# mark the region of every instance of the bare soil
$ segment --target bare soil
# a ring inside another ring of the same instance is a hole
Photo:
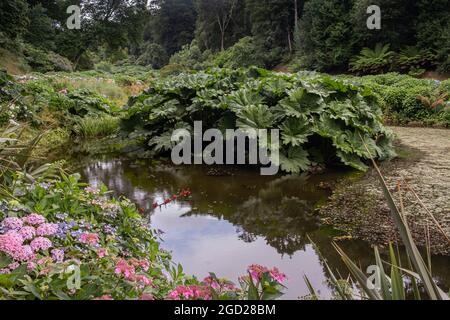
[[[407,190],[406,185],[410,186],[416,193],[441,226],[446,234],[450,238],[450,130],[443,129],[400,127],[391,127],[397,136],[396,146],[399,157],[395,159],[380,164],[382,172],[399,206],[403,202],[406,217],[413,235],[418,245],[425,246],[428,238],[433,254],[439,254],[450,255],[450,244],[411,191]],[[338,183],[335,188],[329,202],[319,210],[324,222],[330,224],[348,233],[351,237],[363,239],[373,244],[382,245],[400,240],[381,189],[379,179],[372,168],[364,175],[355,179],[347,179]]]

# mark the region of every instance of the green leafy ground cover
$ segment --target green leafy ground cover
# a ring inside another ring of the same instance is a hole
[[[216,128],[221,130],[238,128],[266,129],[279,128],[282,142],[280,157],[280,164],[283,171],[290,172],[306,171],[312,166],[319,164],[344,164],[364,171],[367,167],[365,162],[371,155],[381,159],[388,159],[394,155],[391,143],[393,138],[391,132],[382,125],[382,113],[376,98],[367,87],[352,85],[349,81],[336,79],[329,76],[312,73],[283,74],[255,68],[234,70],[218,69],[192,74],[183,74],[158,80],[147,90],[137,97],[131,98],[124,119],[123,127],[125,131],[132,132],[132,137],[140,137],[157,155],[168,151],[172,148],[171,135],[174,128],[184,128],[191,131],[194,120],[203,121],[203,129]]]

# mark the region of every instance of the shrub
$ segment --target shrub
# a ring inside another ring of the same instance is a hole
[[[377,43],[374,49],[367,48],[363,48],[358,56],[352,59],[350,64],[351,68],[350,70],[354,72],[365,74],[374,74],[383,73],[389,70],[394,59],[395,53],[389,50],[390,44],[382,45],[381,43]]]
[[[113,67],[113,66],[110,62],[104,61],[98,62],[100,63],[95,64],[95,69],[98,70],[106,72],[111,72]]]
[[[450,122],[445,122],[441,108],[436,109],[431,107],[438,100],[443,99],[442,105],[448,102],[448,96],[449,92],[448,82],[440,82],[436,80],[422,79],[416,79],[406,75],[401,75],[397,73],[390,73],[382,75],[368,76],[360,78],[354,78],[355,81],[362,83],[368,86],[377,96],[386,118],[391,122],[395,124],[407,124],[411,122],[418,122],[426,125],[435,125],[450,126]]]
[[[104,115],[99,117],[88,117],[80,119],[74,127],[74,130],[76,134],[85,138],[103,137],[111,135],[117,133],[119,126],[119,118],[107,115]]]
[[[137,64],[145,66],[150,66],[157,69],[161,68],[168,62],[168,58],[167,54],[165,50],[160,44],[151,43],[144,46],[143,53],[139,57],[136,62]]]
[[[424,50],[417,47],[411,46],[403,48],[397,56],[396,61],[396,65],[401,71],[406,72],[416,71],[415,73],[417,76],[417,71],[420,69],[425,71],[435,65],[436,55],[430,50]]]
[[[73,71],[73,66],[71,62],[66,58],[59,55],[51,51],[48,52],[38,48],[32,46],[28,44],[24,46],[24,52],[25,58],[28,64],[35,70],[40,72],[59,71],[64,71],[68,72]]]
[[[362,142],[362,138],[372,154],[384,159],[393,156],[391,144],[392,134],[381,124],[381,112],[372,95],[363,88],[327,76],[311,75],[301,73],[292,75],[273,73],[263,69],[252,68],[235,70],[225,69],[213,69],[209,71],[169,77],[152,83],[152,87],[139,96],[130,99],[123,125],[124,131],[133,132],[133,137],[141,137],[156,154],[163,154],[173,147],[171,136],[174,129],[183,128],[191,131],[193,121],[202,120],[204,129],[211,128],[249,128],[258,129],[279,128],[282,139],[280,159],[281,169],[288,172],[307,171],[313,163],[323,162],[332,163],[343,163],[363,171],[367,168],[363,160],[370,157]]]
[[[229,48],[219,53],[215,56],[213,60],[213,64],[218,67],[234,68],[256,66],[260,67],[264,67],[264,59],[263,54],[260,53],[259,48],[255,45],[252,37],[244,37],[235,44]]]
[[[200,70],[205,68],[207,61],[211,61],[211,52],[208,50],[203,51],[200,49],[196,40],[193,40],[190,44],[184,45],[181,50],[175,53],[170,59],[169,64],[172,65],[177,65],[194,70]]]
[[[354,38],[350,16],[350,11],[353,1],[310,0],[305,2],[302,16],[299,22],[299,27],[295,32],[295,42],[298,57],[300,57],[302,66],[308,68],[323,71],[340,69],[344,69],[347,65],[353,53],[353,40]]]
[[[0,127],[6,123],[11,120],[22,121],[27,121],[32,120],[33,117],[34,107],[27,102],[23,95],[23,88],[18,84],[14,81],[13,77],[8,74],[5,70],[0,69]]]

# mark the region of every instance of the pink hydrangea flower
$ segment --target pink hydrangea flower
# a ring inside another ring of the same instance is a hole
[[[281,283],[282,282],[284,282],[287,278],[285,274],[280,272],[278,269],[279,268],[274,267],[271,271],[270,269],[270,274],[273,279]]]
[[[123,274],[127,279],[131,279],[133,278],[135,274],[135,267],[127,263],[128,262],[123,259],[120,259],[117,263],[115,267],[115,273],[121,275],[119,274]]]
[[[204,284],[210,286],[214,289],[219,289],[220,287],[220,285],[217,280],[212,277],[206,277],[203,281]]]
[[[48,238],[42,237],[37,237],[31,241],[30,245],[33,251],[36,252],[40,250],[47,250],[52,247],[52,243]]]
[[[42,223],[36,230],[36,234],[40,236],[51,236],[57,233],[58,229],[58,225],[53,223]]]
[[[97,250],[97,255],[98,253],[99,258],[103,258],[108,255],[108,252],[106,248],[99,248],[101,249]]]
[[[141,288],[152,285],[152,282],[147,276],[143,275],[135,275],[133,278],[133,280],[139,284]]]
[[[27,270],[30,271],[34,270],[36,267],[37,266],[35,262],[31,261],[30,260],[27,264]]]
[[[154,300],[154,296],[150,294],[145,293],[143,294],[139,297],[139,300]]]
[[[255,264],[248,266],[248,271],[253,280],[253,281],[257,282],[261,280],[261,278],[262,274],[269,271],[269,269],[263,266]]]
[[[115,300],[111,297],[113,296],[107,295],[103,295],[103,296],[93,299],[96,300]]]
[[[15,260],[22,261],[30,261],[35,259],[35,255],[30,245],[23,245],[20,250],[13,255],[12,256]]]
[[[10,264],[6,267],[8,268],[12,271],[18,268],[20,265],[18,262],[14,262]]]
[[[22,236],[24,240],[29,240],[33,239],[36,234],[36,230],[34,227],[30,226],[25,226],[18,230],[18,233]]]
[[[4,269],[0,269],[0,274],[6,274],[10,273],[10,272],[9,268],[2,268]]]
[[[24,222],[31,225],[39,225],[45,223],[46,221],[45,217],[44,217],[41,215],[34,213],[22,218],[23,222]]]
[[[8,217],[4,219],[2,223],[5,228],[12,230],[18,230],[23,226],[23,222],[20,218],[14,217]]]
[[[179,286],[174,290],[169,293],[168,297],[169,299],[178,300],[184,299],[189,300],[211,300],[212,296],[210,290],[207,288],[203,286],[189,285],[191,286]]]
[[[22,254],[23,246],[22,246],[24,241],[23,237],[16,231],[10,230],[12,231],[8,231],[5,235],[0,235],[0,251],[5,253],[9,255],[15,259],[17,256],[17,258],[21,256]]]
[[[261,280],[263,273],[269,273],[271,277],[275,280],[279,282],[283,282],[286,278],[285,274],[281,273],[275,266],[273,269],[269,269],[266,267],[260,265],[254,264],[248,267],[248,271],[253,280],[253,281],[257,282],[261,281]]]
[[[16,231],[11,230],[5,234],[0,236],[0,251],[6,253],[12,258],[17,261],[26,261],[30,260],[34,258],[34,254],[29,245],[23,245],[24,240],[22,236]]]
[[[138,261],[138,265],[143,269],[141,270],[147,271],[148,271],[148,270],[150,266],[150,264],[148,260],[144,259]]]
[[[99,241],[99,237],[98,234],[94,233],[82,233],[80,236],[80,242],[87,244],[93,245],[97,245]]]

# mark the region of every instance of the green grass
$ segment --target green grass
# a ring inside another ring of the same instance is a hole
[[[111,135],[117,133],[119,129],[119,118],[107,115],[99,117],[90,117],[84,118],[78,121],[74,128],[75,133],[79,136],[85,138],[103,137]]]

